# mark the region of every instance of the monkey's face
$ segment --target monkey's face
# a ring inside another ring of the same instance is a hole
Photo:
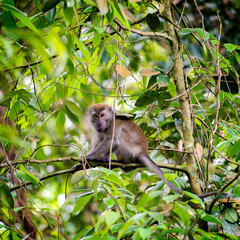
[[[92,125],[92,126],[97,132],[102,133],[106,132],[108,129],[112,121],[112,111],[110,107],[106,108],[106,107],[102,109],[102,108],[97,107],[94,105],[93,105],[90,110],[90,121]]]

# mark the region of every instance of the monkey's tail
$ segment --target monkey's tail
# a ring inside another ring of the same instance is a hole
[[[183,190],[182,190],[175,186],[172,182],[168,181],[167,180],[164,176],[164,174],[163,172],[155,162],[153,162],[147,154],[141,154],[138,158],[141,163],[145,165],[148,169],[152,171],[159,176],[162,181],[166,184],[174,191],[179,194],[183,194]],[[197,195],[198,197],[203,198],[210,196],[215,195],[219,193],[218,191],[212,191],[214,192],[210,192]],[[222,191],[220,195],[228,195],[227,193],[223,192]],[[190,197],[186,195],[185,195],[184,196],[188,198]]]
[[[167,180],[164,176],[164,174],[163,172],[156,163],[152,160],[150,158],[147,154],[141,154],[138,159],[139,159],[140,162],[145,165],[148,169],[152,171],[159,176],[161,180],[171,188],[171,189],[179,194],[183,194],[183,190],[182,190],[175,186],[172,182],[168,181]]]

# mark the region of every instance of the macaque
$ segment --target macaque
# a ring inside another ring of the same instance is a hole
[[[86,160],[91,160],[108,161],[110,152],[111,145],[112,143],[112,153],[116,156],[118,160],[127,163],[140,162],[144,165],[151,171],[158,175],[164,183],[168,185],[172,190],[180,194],[183,194],[183,190],[182,190],[177,187],[171,182],[166,180],[163,172],[156,163],[151,160],[148,154],[148,144],[147,139],[140,127],[132,121],[126,117],[115,117],[115,127],[114,136],[112,142],[114,120],[113,122],[113,112],[111,106],[103,103],[99,103],[91,106],[88,113],[90,126],[93,130],[92,141],[92,148],[85,156]],[[201,197],[205,197],[214,194],[209,193],[198,196]]]

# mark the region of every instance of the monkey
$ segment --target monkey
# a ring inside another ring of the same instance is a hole
[[[89,107],[88,113],[88,117],[89,123],[93,131],[92,138],[92,147],[90,151],[86,154],[85,159],[90,160],[108,161],[111,147],[112,145],[112,152],[117,158],[117,160],[127,163],[140,162],[151,171],[158,175],[162,181],[166,184],[174,191],[179,194],[183,194],[183,190],[177,187],[171,182],[166,180],[164,173],[154,161],[149,157],[148,152],[148,143],[147,138],[140,127],[135,123],[127,117],[120,116],[113,116],[113,111],[111,106],[107,104],[102,103],[98,103]],[[219,192],[218,191],[197,195],[203,198],[209,196],[214,195]],[[116,118],[114,123],[114,117]]]

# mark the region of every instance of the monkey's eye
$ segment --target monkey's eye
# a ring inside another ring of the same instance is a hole
[[[98,113],[97,115],[96,113],[92,115],[93,119],[97,119],[98,117]]]
[[[100,115],[101,118],[105,117],[105,115],[106,114],[102,113]]]

